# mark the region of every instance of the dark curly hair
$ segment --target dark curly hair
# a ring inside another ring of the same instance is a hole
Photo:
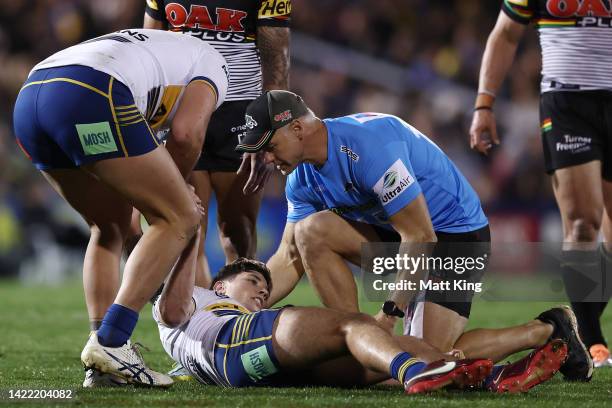
[[[264,278],[268,287],[268,291],[272,291],[272,283],[270,271],[265,263],[255,260],[244,258],[239,258],[233,262],[222,267],[218,272],[211,284],[210,288],[211,290],[218,281],[231,279],[235,276],[243,272],[251,271],[260,273]]]

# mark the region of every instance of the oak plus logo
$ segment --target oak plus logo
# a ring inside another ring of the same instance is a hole
[[[378,195],[381,202],[384,206],[395,199],[412,184],[413,184],[415,180],[402,161],[398,158],[384,173],[374,186],[373,190]]]
[[[237,10],[211,6],[197,5],[190,5],[189,12],[182,4],[173,2],[166,5],[165,8],[166,18],[172,27],[183,27],[191,29],[211,30],[225,32],[237,32],[241,33],[245,32],[245,27],[243,21],[247,16],[247,12],[241,10]]]
[[[608,17],[612,16],[612,11],[607,1],[605,0],[548,0],[546,3],[546,9],[552,16],[560,18],[579,17],[593,16],[594,17]]]

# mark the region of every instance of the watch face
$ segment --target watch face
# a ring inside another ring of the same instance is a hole
[[[383,312],[388,315],[392,315],[396,306],[394,302],[392,301],[385,301],[382,308]]]
[[[390,301],[385,301],[382,308],[383,313],[390,316],[400,317],[400,318],[404,317],[404,312],[399,309],[395,303],[396,302]]]

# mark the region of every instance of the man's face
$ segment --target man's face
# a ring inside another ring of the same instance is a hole
[[[252,312],[260,310],[266,306],[269,295],[269,289],[266,281],[263,276],[259,272],[251,271],[246,271],[236,275],[231,279],[223,281],[224,294],[236,300]]]
[[[265,163],[274,163],[275,167],[284,175],[291,173],[298,165],[302,159],[303,149],[302,141],[298,136],[299,129],[296,129],[292,123],[275,131],[274,135],[264,149],[265,153]]]

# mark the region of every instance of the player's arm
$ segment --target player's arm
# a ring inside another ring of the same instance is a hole
[[[143,26],[143,28],[150,29],[156,29],[165,30],[166,28],[164,5],[162,0],[146,0],[146,5]]]
[[[429,255],[433,249],[431,244],[436,242],[437,238],[433,229],[426,202],[422,193],[420,194],[408,204],[389,218],[390,222],[401,238],[400,248],[398,253],[400,257],[418,258]],[[413,281],[418,289],[420,280],[426,279],[427,270],[405,270],[398,268],[395,281]],[[390,293],[387,299],[393,301],[403,312],[416,293],[416,291],[406,291],[398,290]],[[376,316],[377,321],[384,327],[393,330],[397,317],[389,316],[381,311]]]
[[[258,26],[257,31],[257,46],[259,50],[262,66],[263,86],[263,90],[288,89],[289,83],[289,76],[290,58],[289,53],[290,31],[289,27]]]
[[[497,135],[495,119],[492,108],[498,91],[513,61],[516,50],[525,30],[526,25],[511,19],[503,10],[499,15],[496,25],[489,36],[481,64],[478,93],[475,103],[473,120],[470,130],[470,147],[482,153],[486,153],[492,146],[492,142],[499,145],[499,139]],[[482,136],[485,133],[489,133],[491,140]]]
[[[289,54],[290,34],[289,23],[291,8],[291,1],[284,1],[281,14],[277,14],[267,1],[262,1],[260,5],[257,21],[257,47],[260,54],[263,83],[263,90],[288,89],[289,85],[289,76],[290,58]],[[243,188],[243,194],[253,194],[263,189],[273,170],[273,165],[264,163],[264,152],[258,153],[245,153],[240,167],[236,173],[241,174],[250,174]]]
[[[171,328],[180,326],[186,322],[191,317],[195,310],[195,304],[192,296],[194,288],[197,257],[198,249],[201,244],[201,230],[197,232],[179,258],[169,277],[159,298],[157,305],[160,319],[166,326]]]
[[[195,80],[189,83],[184,92],[182,99],[172,122],[169,136],[167,140],[166,147],[185,179],[189,176],[199,157],[203,144],[206,130],[211,116],[217,106],[217,94],[212,86],[206,81]]]
[[[288,27],[264,26],[258,26],[257,31],[257,46],[259,50],[262,66],[263,86],[263,90],[288,89],[289,83],[289,67],[290,63],[289,54],[289,44],[290,32]],[[249,177],[243,188],[244,194],[251,194],[255,193],[263,188],[273,171],[273,165],[270,164],[266,165],[264,161],[264,152],[258,153],[245,153],[240,167],[238,171],[239,174],[249,172]]]
[[[396,213],[389,218],[390,222],[393,227],[399,234],[401,238],[401,243],[399,253],[402,256],[414,257],[427,256],[432,251],[432,246],[427,244],[435,243],[437,238],[433,228],[430,216],[424,196],[421,192],[416,198]],[[397,304],[400,309],[404,310],[413,293],[406,293],[399,291],[390,294],[389,300],[393,300]],[[398,272],[397,280],[406,279],[411,279],[416,281],[420,279],[425,279],[426,271],[424,270],[409,271],[409,272],[399,269]]]
[[[272,257],[268,260],[267,265],[270,270],[273,284],[272,291],[269,298],[268,303],[271,306],[286,297],[295,287],[305,272],[300,255],[296,244],[294,232],[295,228],[295,223],[287,222],[283,234],[279,247]]]

